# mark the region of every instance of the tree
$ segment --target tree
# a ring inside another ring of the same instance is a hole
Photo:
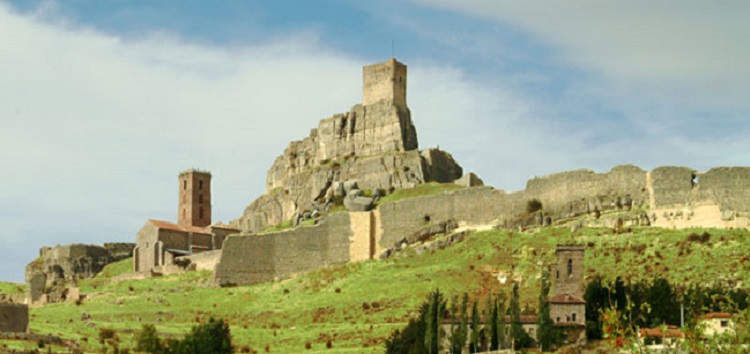
[[[176,353],[204,353],[227,354],[231,354],[233,350],[229,326],[223,319],[217,320],[210,318],[208,322],[194,327],[188,335],[180,342]]]
[[[491,318],[491,327],[490,350],[497,350],[500,348],[499,317],[500,316],[498,306],[499,300],[497,295],[492,303]]]
[[[541,290],[539,298],[539,307],[538,324],[537,339],[541,347],[542,351],[549,351],[551,347],[556,341],[554,328],[550,313],[550,306],[548,298],[550,290],[549,272],[544,269],[541,280]]]
[[[472,322],[471,329],[470,352],[478,352],[478,346],[480,319],[477,301],[474,301],[472,309]]]
[[[466,345],[468,338],[468,294],[464,292],[461,305],[461,322],[459,330],[458,347],[459,348],[454,348],[454,353],[456,349],[457,349],[459,354]]]
[[[647,301],[651,306],[651,311],[649,314],[649,327],[656,327],[664,324],[673,325],[679,325],[679,315],[680,307],[677,301],[677,297],[672,287],[667,280],[658,277],[647,292]]]
[[[140,332],[136,336],[136,351],[140,352],[158,354],[163,352],[164,346],[158,336],[155,326],[151,324],[147,324],[142,327]]]
[[[600,313],[605,309],[610,307],[610,293],[608,289],[602,285],[602,279],[598,277],[591,280],[588,284],[584,295],[584,299],[586,302],[586,336],[590,339],[602,339],[602,323]]]
[[[487,297],[484,312],[484,328],[482,340],[483,344],[481,349],[488,350],[491,346],[492,333],[496,327],[496,318],[493,314],[494,310],[492,296],[490,292]]]
[[[498,349],[504,349],[508,347],[507,343],[506,326],[506,298],[503,292],[499,295],[500,300],[496,311],[498,316],[498,326],[497,330],[498,342]]]
[[[430,294],[428,302],[428,310],[425,317],[425,330],[424,341],[425,349],[427,349],[427,353],[432,354],[433,343],[437,342],[436,341],[436,328],[435,319],[433,314],[438,311],[436,307],[439,305],[435,302],[434,294]]]
[[[445,311],[446,302],[438,289],[428,296],[427,300],[420,306],[417,318],[412,319],[403,331],[397,330],[392,333],[385,343],[386,353],[437,353],[439,348],[439,322]]]
[[[457,319],[459,308],[459,298],[457,294],[454,294],[451,300],[451,307],[450,311],[451,315],[450,338],[450,353],[456,353],[456,351],[460,337],[460,319],[461,318]],[[458,352],[460,354],[460,348]]]
[[[531,344],[531,340],[527,333],[523,329],[520,318],[519,293],[519,288],[518,283],[514,283],[511,300],[511,339],[513,342],[515,348],[523,348],[527,347]]]

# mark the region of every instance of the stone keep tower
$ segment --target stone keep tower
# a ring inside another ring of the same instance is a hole
[[[401,109],[406,109],[406,87],[407,69],[406,65],[392,58],[387,61],[363,67],[363,105],[365,106],[376,103],[382,100],[390,101]]]
[[[584,246],[575,244],[561,244],[557,246],[556,254],[558,259],[556,270],[554,275],[555,287],[555,294],[560,295],[567,294],[582,298],[585,290],[584,283]]]
[[[211,225],[211,174],[207,172],[195,170],[189,170],[179,174],[179,199],[178,224],[182,226],[205,227]]]

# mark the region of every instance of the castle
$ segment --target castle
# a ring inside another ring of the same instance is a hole
[[[255,283],[291,277],[299,273],[330,265],[381,258],[425,235],[449,232],[457,227],[469,228],[484,225],[513,228],[544,227],[572,222],[612,227],[644,226],[683,227],[747,227],[750,223],[750,167],[717,168],[702,173],[683,167],[660,167],[649,172],[632,165],[618,166],[601,175],[584,169],[529,180],[525,190],[510,193],[487,186],[475,175],[465,172],[450,154],[438,149],[419,150],[416,132],[406,100],[407,67],[393,58],[385,62],[363,67],[363,101],[349,111],[324,119],[303,140],[291,142],[267,172],[265,193],[247,206],[243,214],[228,226],[211,225],[210,174],[192,169],[180,175],[178,223],[150,220],[138,231],[133,270],[163,272],[178,257],[210,252],[215,255],[215,281],[223,286]],[[452,183],[462,186],[439,194],[386,202],[379,199],[400,189],[412,188],[427,182]],[[582,289],[557,289],[558,299],[567,309],[557,322],[575,324],[584,320],[579,309]],[[572,255],[569,269],[558,264],[558,269],[569,270],[568,274],[581,275],[582,258]],[[543,210],[527,212],[526,205],[531,199],[541,202]],[[283,224],[294,226],[283,230],[277,227]]]

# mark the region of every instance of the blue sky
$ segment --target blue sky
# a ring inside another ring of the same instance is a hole
[[[0,279],[22,281],[24,267],[44,245],[130,241],[147,218],[175,220],[177,173],[189,167],[207,168],[214,173],[214,220],[228,221],[239,216],[246,205],[263,192],[265,172],[289,141],[304,138],[319,120],[347,110],[361,100],[361,66],[389,59],[393,45],[395,56],[409,66],[408,101],[422,148],[438,145],[452,153],[464,167],[498,189],[521,190],[527,178],[577,168],[605,171],[619,164],[632,163],[647,169],[662,165],[680,165],[702,170],[721,165],[748,165],[750,113],[750,5],[743,1],[724,1],[721,7],[705,2],[675,1],[507,1],[474,0],[346,1],[16,1],[0,0],[0,96],[0,143],[4,190],[0,190],[0,218],[4,248],[15,250],[0,257]]]

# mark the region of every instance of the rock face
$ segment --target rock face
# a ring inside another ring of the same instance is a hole
[[[40,301],[45,294],[48,302],[55,302],[65,300],[68,283],[74,283],[76,279],[92,277],[101,271],[106,265],[132,256],[135,244],[127,243],[107,243],[102,246],[78,244],[50,247],[44,247],[40,249],[40,257],[27,265],[25,275],[29,300],[32,303]]]
[[[361,190],[386,194],[396,189],[410,188],[427,181],[450,182],[461,177],[462,170],[449,153],[436,149],[419,152],[417,136],[406,101],[406,66],[392,59],[387,62],[364,67],[364,104],[357,104],[348,112],[321,120],[317,128],[312,130],[308,138],[290,143],[281,156],[277,157],[267,174],[265,193],[249,205],[243,214],[233,225],[245,232],[258,232],[270,226],[277,225],[308,212],[322,212],[334,205],[352,205],[353,210],[366,211],[369,207],[363,198],[345,203],[338,183],[355,182]]]

